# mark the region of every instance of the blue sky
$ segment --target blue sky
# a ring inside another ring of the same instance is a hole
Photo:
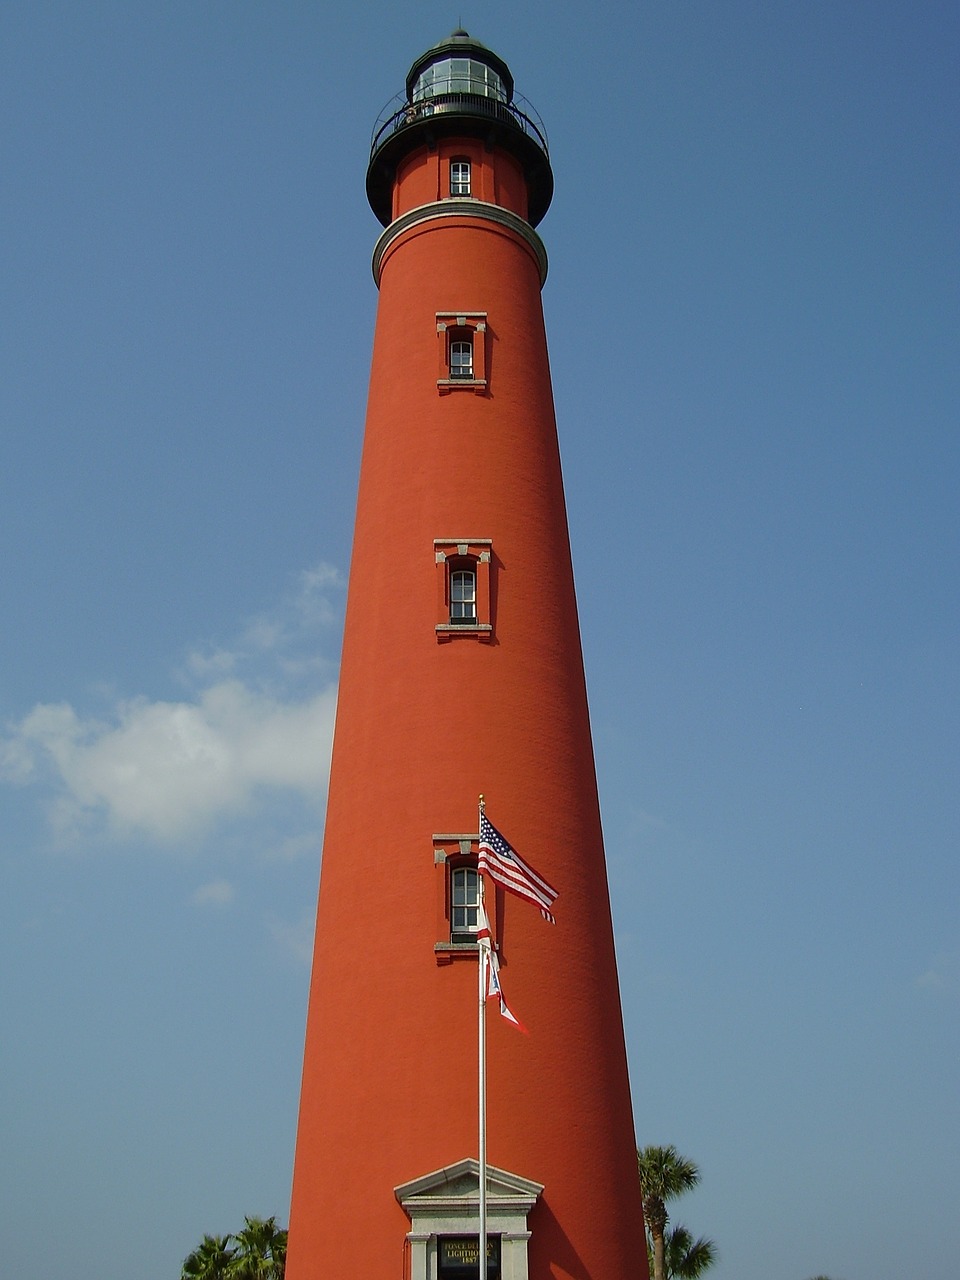
[[[544,294],[590,693],[639,1142],[673,1142],[702,1165],[703,1182],[677,1216],[718,1243],[717,1279],[954,1280],[957,1248],[960,960],[957,792],[958,614],[958,11],[949,3],[506,4],[298,3],[10,0],[0,15],[4,136],[0,431],[0,812],[0,1232],[9,1273],[38,1280],[164,1280],[204,1232],[229,1232],[249,1213],[287,1213],[329,740],[376,295],[368,262],[378,230],[362,186],[371,127],[416,56],[460,22],[504,56],[549,130],[557,196],[540,229],[552,261]]]

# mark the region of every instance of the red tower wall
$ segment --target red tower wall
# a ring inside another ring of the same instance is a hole
[[[473,197],[487,203],[495,203],[526,219],[528,213],[526,184],[521,166],[513,157],[501,151],[494,151],[475,139],[442,139],[433,147],[421,146],[404,159],[398,167],[397,181],[394,186],[393,213],[394,219],[414,208],[442,199],[447,193],[450,160],[464,158],[471,162]]]
[[[433,833],[476,833],[478,792],[485,793],[489,816],[519,852],[559,889],[554,928],[533,907],[490,886],[507,1000],[530,1030],[524,1036],[492,1012],[488,1016],[488,1160],[545,1186],[529,1219],[531,1280],[633,1280],[644,1274],[645,1252],[630,1100],[597,796],[536,254],[524,235],[465,209],[456,216],[432,217],[397,236],[383,256],[323,856],[291,1213],[287,1280],[402,1279],[407,1220],[392,1191],[399,1184],[477,1153],[476,956],[438,963],[444,868],[434,863]],[[520,165],[506,152],[454,137],[435,151],[417,151],[399,168],[394,214],[437,201],[449,157],[469,155],[482,175],[478,195],[523,215],[527,202]],[[492,641],[472,634],[438,638],[438,575],[434,539],[492,540],[489,576]],[[439,387],[437,313],[483,312],[486,389]]]

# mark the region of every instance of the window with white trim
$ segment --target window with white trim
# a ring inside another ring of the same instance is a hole
[[[433,947],[437,965],[444,966],[457,962],[476,960],[481,906],[482,883],[478,868],[478,835],[469,833],[440,834],[433,835],[433,859],[436,870],[436,940]],[[496,894],[490,894],[484,906],[494,934],[497,927]]]
[[[434,539],[434,552],[437,569],[437,610],[435,628],[437,639],[441,642],[464,636],[487,642],[492,640],[493,624],[491,601],[492,544],[490,539]]]
[[[475,866],[458,866],[452,870],[450,880],[451,905],[450,909],[451,941],[455,943],[474,942],[479,925],[479,874]]]
[[[464,566],[452,568],[450,574],[450,624],[455,625],[475,625],[477,621],[477,577],[475,568]]]
[[[468,331],[456,329],[450,332],[449,376],[453,380],[473,379],[474,373],[473,344],[472,336]]]
[[[483,395],[487,389],[486,370],[487,355],[485,348],[487,337],[486,313],[465,311],[457,313],[436,313],[439,363],[437,386],[441,395],[456,389],[468,389]]]
[[[465,197],[471,195],[471,164],[469,160],[463,159],[456,159],[450,161],[450,196],[455,197]]]

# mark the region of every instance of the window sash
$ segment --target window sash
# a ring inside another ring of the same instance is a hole
[[[469,196],[471,192],[471,166],[469,161],[450,161],[450,196]]]
[[[454,868],[451,878],[451,930],[453,934],[462,933],[476,933],[479,927],[479,875],[475,868]]]
[[[476,622],[477,613],[476,572],[468,569],[456,569],[451,573],[450,590],[450,616],[452,622]]]
[[[450,378],[473,379],[473,344],[471,339],[460,339],[450,342]]]

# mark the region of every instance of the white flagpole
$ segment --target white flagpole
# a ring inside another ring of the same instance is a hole
[[[478,1270],[478,1280],[487,1280],[487,1203],[486,1104],[486,1050],[485,1019],[488,957],[491,941],[489,937],[479,939],[478,960],[479,989],[478,1040],[479,1068],[478,1072],[479,1164],[478,1203],[479,1207]],[[480,924],[485,917],[482,874],[478,873],[478,901],[480,909]],[[479,798],[479,809],[481,816],[484,808],[484,800],[482,794]]]

